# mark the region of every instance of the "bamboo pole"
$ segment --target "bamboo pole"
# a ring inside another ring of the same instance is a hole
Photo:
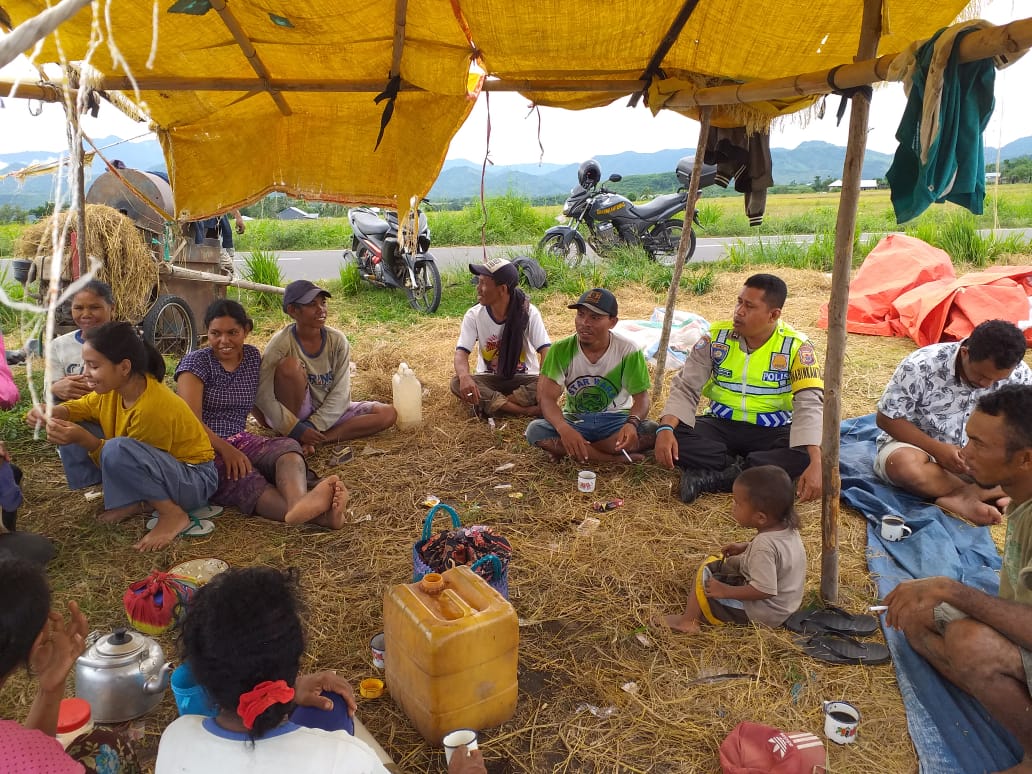
[[[841,483],[839,465],[842,380],[846,339],[845,319],[863,160],[866,148],[870,102],[866,94],[857,94],[852,98],[848,139],[837,215],[832,285],[829,309],[822,440],[821,446],[823,495],[821,516],[822,544],[820,593],[825,602],[834,603],[838,600],[838,529]],[[868,58],[876,52],[881,33],[881,0],[864,0],[863,18],[857,59]]]
[[[392,55],[392,62],[389,77],[391,78],[400,74],[400,70],[405,38],[407,7],[407,0],[396,0],[395,10],[394,33]]]
[[[245,92],[268,89],[272,92],[327,93],[379,93],[383,88],[383,80],[369,80],[220,78],[138,77],[133,82],[126,76],[109,76],[101,77],[96,89],[115,91],[132,91],[136,85],[143,91],[222,91]],[[744,83],[677,92],[665,103],[665,107],[676,108],[744,103],[831,93],[832,89],[827,81],[829,69],[775,79],[759,79]],[[960,62],[969,62],[995,56],[1004,56],[1032,48],[1032,18],[1025,18],[996,27],[975,31],[964,37],[959,46]],[[643,83],[637,78],[600,80],[574,78],[570,79],[521,79],[485,80],[482,91],[550,92],[630,95],[641,89]],[[888,79],[889,68],[899,53],[891,53],[879,57],[847,64],[835,73],[835,88],[849,88],[877,83]],[[31,84],[18,84],[15,96],[56,101],[47,90]],[[9,91],[16,86],[15,82],[0,80],[0,90]],[[402,82],[400,91],[421,91],[418,87]]]
[[[283,97],[279,90],[271,84],[272,76],[237,19],[227,5],[226,0],[209,0],[210,4],[217,11],[239,47],[254,71],[258,75],[260,82],[257,88],[268,93],[284,117],[292,115],[292,110]]]
[[[651,403],[657,405],[662,389],[674,310],[676,306],[679,285],[687,255],[691,231],[699,193],[699,184],[710,126],[710,107],[703,107],[700,112],[700,127],[693,167],[687,195],[683,228],[678,247],[667,299],[661,334],[656,356],[656,364]]]
[[[234,279],[226,275],[210,273],[191,269],[168,263],[161,263],[159,269],[159,273],[175,277],[213,284],[231,286],[249,290],[284,295],[285,289],[280,287],[243,280]]]

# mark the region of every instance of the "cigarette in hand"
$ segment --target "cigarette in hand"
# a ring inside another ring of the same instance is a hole
[[[884,605],[875,605],[868,608],[869,612],[875,612],[879,613],[888,611],[888,606]]]
[[[627,460],[629,462],[633,462],[632,458],[630,456],[626,450],[627,449],[621,449],[621,452]]]

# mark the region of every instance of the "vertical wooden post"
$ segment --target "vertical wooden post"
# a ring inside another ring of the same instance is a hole
[[[699,191],[699,184],[710,126],[711,107],[704,106],[700,108],[700,124],[699,137],[693,165],[692,175],[687,194],[684,225],[678,247],[669,288],[661,335],[656,356],[656,364],[651,403],[656,406],[661,394],[666,363],[666,355],[671,331],[673,314],[676,304],[680,281],[686,259]]]
[[[829,303],[827,352],[825,379],[822,448],[823,493],[822,506],[822,549],[820,595],[826,602],[835,603],[838,597],[838,525],[841,484],[839,468],[842,380],[846,337],[845,322],[862,167],[866,147],[870,104],[866,94],[857,94],[852,100],[847,148],[842,177],[843,182],[837,216],[831,299]],[[864,0],[860,39],[856,62],[876,57],[881,30],[881,0]]]

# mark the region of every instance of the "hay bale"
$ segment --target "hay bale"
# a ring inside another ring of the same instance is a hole
[[[96,276],[112,286],[116,302],[114,312],[115,319],[139,322],[150,306],[152,292],[158,281],[158,265],[144,237],[129,218],[107,205],[87,204],[86,209],[86,237],[85,244],[87,256],[102,261]],[[62,279],[69,279],[73,274],[72,266],[71,233],[75,227],[77,214],[72,209],[47,218],[25,229],[14,244],[14,256],[37,262],[38,276],[48,276],[49,262],[53,249],[53,235],[55,230],[61,233],[68,229],[62,256]]]

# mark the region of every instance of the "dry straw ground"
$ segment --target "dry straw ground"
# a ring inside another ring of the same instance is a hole
[[[214,556],[236,565],[300,566],[310,608],[307,668],[335,668],[355,682],[370,675],[368,640],[381,629],[383,590],[410,578],[411,550],[426,510],[419,502],[430,492],[455,506],[466,523],[492,524],[510,539],[516,551],[510,574],[511,598],[521,620],[520,697],[513,720],[481,735],[490,772],[716,772],[718,744],[741,719],[821,733],[821,700],[846,698],[864,712],[858,743],[829,749],[830,770],[855,774],[899,774],[917,769],[892,666],[830,666],[803,656],[787,632],[738,627],[709,628],[696,637],[650,631],[645,645],[638,637],[654,614],[680,609],[699,559],[725,541],[750,538],[729,519],[730,497],[710,494],[688,507],[670,496],[677,476],[652,464],[598,467],[598,490],[592,497],[576,493],[577,464],[552,464],[524,443],[522,420],[499,421],[496,432],[471,418],[447,390],[458,320],[427,318],[412,326],[371,325],[350,315],[345,301],[333,300],[331,314],[353,340],[356,396],[390,399],[390,375],[402,358],[412,365],[428,390],[421,430],[394,431],[352,444],[357,455],[339,471],[351,489],[351,525],[335,533],[224,514],[210,537],[181,540],[159,555],[141,555],[131,549],[144,525],[98,526],[81,494],[68,494],[53,451],[42,442],[17,450],[27,472],[28,503],[20,523],[54,537],[62,548],[51,569],[58,600],[78,599],[97,630],[125,624],[120,598],[128,583],[187,559]],[[894,366],[914,346],[908,341],[850,336],[846,366],[843,417],[869,413]],[[443,752],[424,743],[389,698],[358,702],[363,720],[406,772],[443,772]],[[864,558],[865,536],[862,519],[844,508],[841,529],[841,605],[856,612],[875,600]],[[815,323],[831,281],[816,272],[783,270],[791,291],[784,317],[811,335],[823,353],[825,336]],[[724,274],[706,297],[684,297],[679,305],[715,320],[727,316],[745,274]],[[819,504],[801,506],[809,564],[807,598],[816,596],[820,563]],[[624,318],[644,318],[664,300],[644,288],[623,288],[618,293]],[[171,694],[141,724],[143,749],[152,756],[162,727],[175,716]],[[579,536],[575,528],[590,513],[590,500],[624,497],[625,507],[604,515],[594,536]],[[572,332],[572,313],[556,298],[541,308],[553,339]],[[24,716],[27,699],[24,681],[4,689],[5,717]],[[324,451],[312,463],[321,473],[330,473]],[[724,681],[706,679],[727,672],[750,676]],[[521,500],[493,487],[509,482]],[[168,654],[175,653],[172,636],[161,637]],[[493,470],[509,461],[516,467],[500,475]],[[598,718],[585,704],[614,713]],[[633,680],[637,693],[620,689]],[[271,329],[253,336],[261,344]]]

